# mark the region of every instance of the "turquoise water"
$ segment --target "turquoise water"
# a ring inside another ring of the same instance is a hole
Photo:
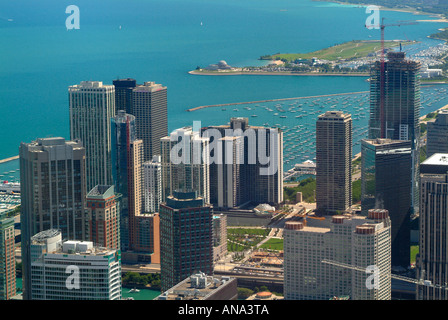
[[[365,8],[304,0],[245,0],[188,1],[184,0],[76,0],[81,13],[80,30],[65,30],[65,8],[72,2],[45,0],[40,1],[18,0],[13,2],[4,1],[0,3],[0,73],[0,111],[2,115],[0,129],[0,159],[18,154],[18,147],[21,141],[28,142],[38,137],[57,136],[69,137],[67,87],[83,80],[99,80],[109,84],[117,77],[135,77],[138,82],[155,81],[168,87],[169,130],[192,124],[192,120],[201,120],[203,125],[225,123],[230,116],[248,115],[242,110],[225,112],[217,108],[188,113],[187,108],[203,105],[347,92],[367,91],[368,83],[361,77],[226,76],[214,77],[188,75],[187,71],[225,59],[232,66],[254,65],[261,63],[256,59],[261,55],[279,52],[307,52],[355,39],[379,39],[379,30],[367,30],[364,25],[366,19]],[[447,24],[443,23],[421,23],[417,25],[387,28],[386,39],[396,38],[418,40],[425,44],[438,42],[425,37]],[[381,13],[388,21],[413,20],[425,18],[408,13],[386,11]],[[304,122],[290,116],[284,122],[288,129],[303,123],[311,131],[317,113]],[[250,122],[256,124],[276,122],[269,113],[260,112],[257,118],[250,118]],[[346,111],[356,116],[357,110],[347,107]],[[3,163],[0,167],[0,174],[8,171]],[[314,150],[307,149],[310,159]],[[438,102],[425,108],[436,108]],[[322,112],[331,106],[323,104]],[[298,156],[291,163],[302,158]]]
[[[140,289],[140,292],[136,293],[129,293],[130,288],[122,288],[122,297],[125,298],[131,297],[135,300],[152,300],[158,296],[160,295],[160,290],[144,289]],[[18,288],[22,288],[22,278],[17,276],[16,281],[16,287]]]

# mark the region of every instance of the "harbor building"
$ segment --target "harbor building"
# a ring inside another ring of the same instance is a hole
[[[86,191],[85,169],[86,161],[86,151],[80,141],[67,141],[63,138],[43,138],[29,143],[21,143],[19,150],[20,156],[21,202],[21,229],[22,261],[24,266],[23,281],[23,296],[26,301],[29,297],[30,278],[28,273],[30,265],[30,252],[29,252],[31,237],[37,233],[45,230],[55,228],[60,229],[64,238],[84,240],[86,234],[85,225]]]
[[[446,240],[448,236],[448,167],[448,154],[442,154],[436,153],[420,164],[420,181],[421,183],[420,198],[419,251],[416,262],[417,270],[417,279],[423,280],[431,285],[417,285],[417,300],[448,300],[447,286],[448,280],[448,272],[446,267],[448,264],[448,243]]]
[[[427,157],[429,157],[436,153],[448,153],[448,110],[440,110],[434,122],[431,121],[427,122],[427,138],[426,151]]]
[[[110,119],[115,116],[115,89],[113,85],[105,85],[99,81],[82,81],[81,84],[70,86],[68,90],[69,94],[70,140],[80,139],[86,150],[86,182],[87,190],[91,190],[97,185],[109,185],[113,184],[112,176],[111,151],[111,126]]]
[[[406,268],[410,265],[410,249],[411,217],[412,210],[411,205],[412,172],[412,155],[411,142],[408,140],[404,141],[400,140],[382,139],[367,139],[361,141],[361,202],[362,214],[366,216],[370,209],[384,209],[388,210],[391,221],[392,266],[400,266]]]
[[[329,111],[319,116],[316,125],[316,212],[320,215],[338,214],[343,213],[350,209],[352,202],[352,119],[350,114],[346,114],[340,111]]]
[[[15,247],[15,233],[14,226],[15,218],[7,215],[13,210],[7,210],[3,211],[0,211],[0,300],[8,300],[16,295],[16,270]]]
[[[213,207],[205,202],[203,198],[198,196],[196,192],[178,192],[174,191],[160,206],[160,238],[161,270],[161,287],[163,292],[174,286],[188,277],[192,274],[199,272],[203,272],[207,275],[213,275]]]
[[[348,296],[353,300],[391,300],[391,289],[390,270],[391,266],[390,251],[390,221],[387,210],[370,210],[368,216],[340,215],[326,216],[325,221],[319,221],[319,225],[308,226],[306,220],[300,221],[291,221],[286,223],[284,231],[284,294],[285,300],[327,300],[335,297]],[[370,289],[366,285],[371,274],[365,271],[368,266],[376,266],[379,277]],[[337,263],[350,266],[350,268],[342,267]]]
[[[121,258],[119,250],[100,247],[96,247],[89,241],[62,240],[61,233],[57,230],[51,229],[39,233],[33,236],[31,244],[31,295],[32,300],[121,300]]]

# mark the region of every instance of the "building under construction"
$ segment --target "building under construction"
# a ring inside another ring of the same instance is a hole
[[[369,132],[369,139],[383,138],[395,140],[410,140],[413,153],[412,191],[413,195],[413,202],[412,206],[414,209],[418,208],[418,176],[420,125],[419,127],[420,107],[421,103],[420,98],[420,82],[419,71],[421,66],[420,62],[405,59],[405,52],[388,52],[386,61],[377,61],[373,64],[371,69],[370,90],[370,109]]]

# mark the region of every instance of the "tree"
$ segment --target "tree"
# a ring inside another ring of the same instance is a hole
[[[238,292],[238,299],[246,299],[255,293],[254,292],[254,291],[250,289],[246,288],[237,288]]]

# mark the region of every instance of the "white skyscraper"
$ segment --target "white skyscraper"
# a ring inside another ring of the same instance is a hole
[[[182,192],[196,191],[198,196],[203,198],[206,203],[210,203],[210,179],[209,174],[210,160],[208,156],[210,154],[209,149],[209,138],[201,137],[198,131],[193,131],[190,126],[174,130],[171,135],[161,139],[161,143],[162,153],[161,157],[162,167],[162,202],[175,191],[184,191]]]
[[[94,247],[92,242],[84,241],[62,241],[60,231],[51,229],[39,233],[33,236],[31,246],[31,300],[121,300],[121,262],[120,251],[101,247]]]
[[[115,87],[112,85],[105,85],[101,82],[97,81],[83,81],[78,85],[69,86],[70,126],[70,136],[72,140],[76,139],[80,139],[86,150],[86,180],[87,190],[90,190],[97,185],[112,185],[111,142],[111,118],[115,116]]]
[[[285,299],[294,300],[327,300],[333,297],[349,296],[353,300],[390,300],[391,293],[390,269],[391,265],[390,248],[390,219],[386,210],[371,210],[368,217],[344,215],[327,216],[325,221],[321,221],[315,226],[308,226],[306,222],[287,222],[284,231],[284,293]],[[346,264],[366,270],[370,266],[379,272],[379,281],[370,288],[366,286],[371,274],[337,266],[321,262],[324,260]]]
[[[144,194],[144,213],[154,213],[159,211],[159,205],[161,201],[162,197],[162,169],[161,156],[155,155],[152,160],[147,162],[143,163],[143,174],[144,186],[143,190]]]

